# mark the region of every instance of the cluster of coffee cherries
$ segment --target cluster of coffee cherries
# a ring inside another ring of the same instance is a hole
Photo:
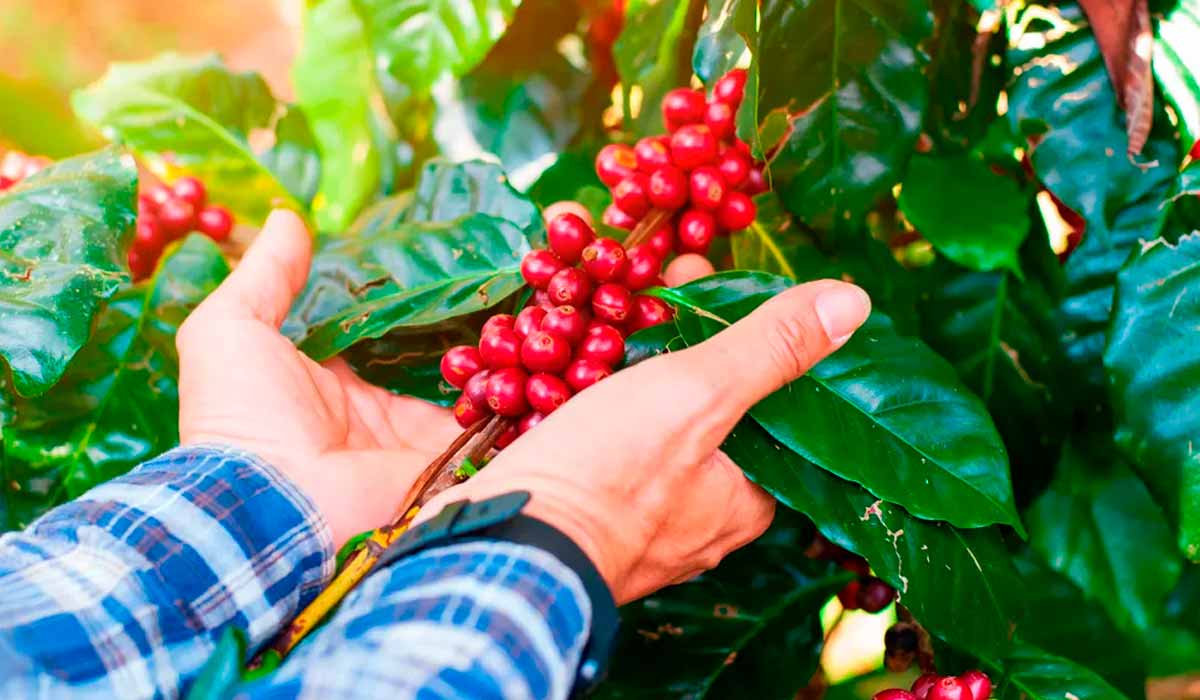
[[[35,156],[14,150],[6,152],[0,162],[0,191],[7,190],[23,179],[49,166],[53,161],[43,156]]]
[[[830,542],[818,533],[805,554],[811,558],[835,562],[843,568],[856,574],[858,578],[847,584],[838,594],[839,601],[845,610],[862,610],[873,614],[882,611],[896,599],[896,591],[885,582],[871,574],[868,562],[862,557],[854,554]]]
[[[626,250],[617,240],[598,236],[584,219],[568,212],[553,219],[548,226],[549,249],[532,250],[522,261],[521,274],[535,292],[528,306],[515,315],[497,314],[484,324],[478,346],[464,345],[451,348],[441,357],[440,372],[447,383],[463,391],[452,410],[459,424],[465,429],[494,414],[511,420],[514,424],[495,444],[500,449],[534,426],[574,395],[613,373],[623,361],[627,334],[672,319],[672,309],[659,299],[638,292],[661,283],[662,258],[644,245]]]
[[[752,196],[767,190],[761,166],[755,162],[747,144],[735,136],[735,118],[744,94],[746,72],[737,68],[716,81],[708,99],[703,90],[680,88],[667,93],[660,105],[669,134],[645,137],[632,146],[611,143],[600,151],[596,160],[597,175],[610,189],[614,201],[603,214],[604,224],[631,231],[654,210],[671,215],[650,239],[656,248],[678,252],[705,254],[716,237],[751,226],[757,214]]]
[[[198,231],[218,242],[228,240],[235,221],[227,208],[207,203],[207,192],[203,182],[193,177],[181,177],[170,186],[161,183],[152,185],[139,194],[136,235],[128,256],[128,262],[134,279],[143,279],[152,273],[165,246],[193,231]]]
[[[933,673],[925,673],[916,679],[909,690],[898,688],[887,689],[875,694],[872,700],[987,700],[991,697],[992,683],[986,674],[978,670],[970,670],[958,676],[943,676]]]

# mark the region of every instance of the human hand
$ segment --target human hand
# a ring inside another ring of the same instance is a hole
[[[525,512],[558,528],[584,550],[609,585],[618,603],[634,600],[667,585],[681,582],[717,565],[726,554],[756,538],[771,524],[775,500],[747,479],[719,446],[743,415],[758,401],[796,378],[843,344],[868,316],[871,301],[854,285],[827,279],[793,288],[768,301],[747,317],[712,338],[689,349],[648,360],[585,389],[512,444],[471,480],[440,495],[424,507],[418,521],[437,515],[446,503],[466,498],[476,501],[514,490],[527,490],[533,496]]]
[[[182,444],[219,443],[248,449],[279,469],[312,499],[331,527],[336,547],[354,535],[390,521],[400,502],[423,468],[461,432],[449,411],[413,398],[397,396],[363,381],[340,359],[318,364],[297,350],[278,330],[293,301],[305,283],[311,260],[311,238],[300,219],[288,211],[273,212],[252,247],[223,284],[191,314],[179,331],[176,339],[180,360],[180,435]]]

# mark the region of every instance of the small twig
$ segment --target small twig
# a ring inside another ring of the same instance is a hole
[[[628,249],[645,241],[663,225],[671,217],[672,212],[660,209],[653,209],[644,217],[640,220],[638,224],[625,239],[624,247]]]

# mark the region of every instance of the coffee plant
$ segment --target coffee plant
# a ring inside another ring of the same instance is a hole
[[[850,684],[824,688],[820,657],[832,618],[850,609],[892,615],[883,676],[864,681],[878,698],[1138,700],[1150,678],[1200,672],[1200,294],[1200,151],[1200,0],[1039,5],[1019,0],[805,0],[492,0],[398,3],[375,0],[309,0],[292,77],[296,101],[280,101],[258,74],[233,71],[216,56],[169,55],[113,67],[72,99],[75,112],[113,145],[56,162],[10,152],[0,175],[0,418],[4,422],[0,520],[11,529],[177,443],[178,363],[172,338],[185,316],[219,284],[270,208],[295,209],[316,233],[315,262],[283,331],[314,360],[343,356],[365,379],[454,409],[470,459],[430,465],[441,488],[462,479],[575,393],[632,363],[705,340],[788,286],[829,276],[856,282],[872,295],[875,313],[843,349],[752,409],[723,447],[783,507],[770,531],[705,575],[625,607],[622,636],[601,698],[734,698],[853,697]],[[221,642],[200,687],[213,698],[246,661],[233,634]],[[661,283],[662,265],[682,254],[707,256],[719,272],[673,289]],[[371,562],[351,546],[342,574],[361,577]],[[253,673],[267,673],[294,642],[278,641]],[[562,200],[578,204],[546,221],[543,211]]]

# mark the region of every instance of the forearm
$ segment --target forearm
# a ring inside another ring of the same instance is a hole
[[[51,687],[80,696],[121,697],[176,694],[187,678],[203,665],[221,630],[232,623],[248,631],[252,643],[261,643],[315,594],[332,569],[332,543],[327,529],[309,501],[274,469],[242,451],[188,447],[170,452],[52,511],[25,530],[0,537],[0,696],[31,697]]]

